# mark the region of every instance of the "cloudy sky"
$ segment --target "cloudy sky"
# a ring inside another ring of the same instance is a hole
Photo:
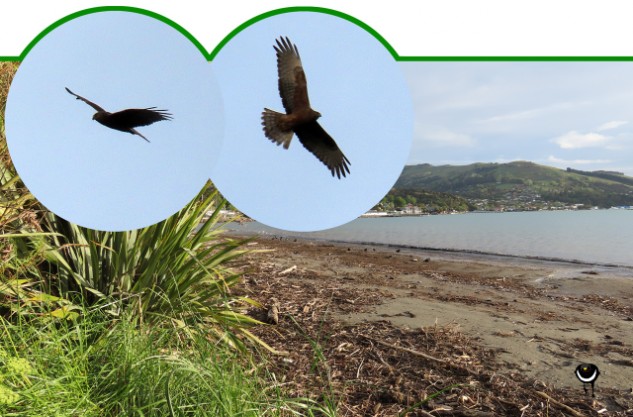
[[[408,163],[455,164],[466,164],[474,162],[505,162],[517,160],[528,160],[541,164],[563,168],[570,167],[585,170],[613,170],[633,175],[633,77],[633,62],[409,62],[400,64],[411,87],[415,114],[415,130],[412,149]]]

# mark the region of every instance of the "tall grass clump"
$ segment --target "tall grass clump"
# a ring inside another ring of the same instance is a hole
[[[19,320],[14,323],[0,317],[0,416],[66,416],[105,417],[113,416],[205,416],[282,416],[301,415],[307,410],[309,415],[319,407],[305,399],[288,400],[278,391],[268,389],[268,384],[258,368],[236,350],[220,345],[200,334],[188,339],[186,345],[180,345],[176,329],[136,323],[132,317],[122,317],[115,321],[108,320],[109,314],[101,307],[89,309],[83,308],[77,319],[70,321],[44,317],[26,322]]]
[[[167,320],[176,325],[190,330],[201,324],[207,336],[225,341],[234,346],[242,346],[237,334],[256,339],[246,328],[257,322],[240,311],[254,302],[248,298],[233,296],[230,289],[241,277],[225,265],[244,253],[243,241],[230,238],[224,235],[218,219],[223,202],[216,192],[202,192],[180,211],[164,221],[143,229],[121,232],[97,231],[81,227],[49,213],[42,229],[53,233],[47,241],[44,252],[53,286],[62,296],[72,299],[74,293],[89,303],[111,302],[111,313],[116,316],[126,310],[136,314],[139,320],[162,324]]]
[[[97,329],[90,324],[90,319],[76,322],[68,322],[49,319],[29,320],[9,320],[0,317],[0,416],[45,416],[96,415],[98,407],[90,398],[90,386],[88,385],[89,363],[86,358],[89,348],[87,341]]]

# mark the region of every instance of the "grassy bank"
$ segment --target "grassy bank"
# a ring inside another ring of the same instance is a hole
[[[100,308],[92,311],[82,311],[81,318],[73,321],[49,319],[12,322],[2,319],[0,326],[0,401],[0,415],[7,416],[212,416],[236,416],[283,415],[284,410],[296,408],[276,392],[265,392],[265,380],[245,355],[212,342],[202,334],[186,335],[186,329],[141,325],[129,316],[113,321]]]

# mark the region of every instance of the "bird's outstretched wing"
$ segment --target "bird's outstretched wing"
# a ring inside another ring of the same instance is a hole
[[[281,37],[276,40],[277,46],[273,46],[276,52],[277,57],[278,79],[278,87],[284,109],[289,114],[301,109],[306,109],[310,107],[307,89],[306,79],[297,47],[286,37]]]
[[[320,125],[316,120],[296,127],[294,131],[301,143],[323,163],[330,169],[332,176],[336,175],[340,180],[341,176],[345,177],[346,173],[350,173],[349,166],[351,163],[339,148],[333,139]]]
[[[172,115],[166,110],[156,109],[156,107],[149,107],[151,108],[137,109],[128,109],[112,113],[109,116],[109,123],[113,125],[131,128],[149,125],[156,122],[164,120],[172,120]]]
[[[72,95],[76,97],[77,100],[80,100],[86,103],[91,106],[91,107],[97,111],[102,112],[106,112],[105,110],[96,104],[72,92],[69,88],[65,87],[66,91]]]

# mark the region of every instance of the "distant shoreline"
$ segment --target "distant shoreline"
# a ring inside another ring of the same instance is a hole
[[[506,213],[533,212],[538,212],[542,211],[546,212],[561,211],[581,211],[604,210],[633,210],[633,206],[620,206],[618,207],[600,208],[596,207],[588,208],[556,208],[532,210],[528,209],[491,210],[454,211],[444,212],[416,212],[418,213],[402,212],[370,211],[358,217],[363,218],[401,217],[420,217],[432,215],[476,214],[482,214],[495,213],[493,214]]]
[[[364,241],[351,241],[304,236],[298,236],[290,234],[262,232],[258,233],[245,233],[237,231],[230,231],[231,235],[246,237],[262,237],[282,240],[293,240],[306,242],[327,243],[342,246],[346,245],[351,246],[382,249],[394,249],[398,251],[413,252],[417,254],[427,253],[431,255],[443,254],[453,258],[459,258],[464,261],[473,261],[473,260],[506,262],[511,261],[515,263],[536,263],[546,266],[556,266],[567,268],[579,267],[583,269],[592,268],[607,269],[615,275],[627,275],[633,277],[633,266],[608,263],[601,263],[570,259],[524,255],[525,256],[473,250],[444,248]]]

